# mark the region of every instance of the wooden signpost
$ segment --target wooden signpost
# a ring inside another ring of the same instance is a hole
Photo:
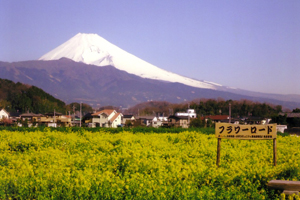
[[[255,140],[259,140],[272,139],[273,141],[273,163],[275,167],[276,165],[277,160],[276,147],[276,143],[277,133],[276,124],[258,125],[244,125],[225,123],[216,123],[215,126],[215,135],[217,139],[218,137],[217,156],[217,161],[216,163],[219,168],[220,159],[221,143],[221,139],[238,139]]]

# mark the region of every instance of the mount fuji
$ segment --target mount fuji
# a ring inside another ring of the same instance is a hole
[[[265,102],[289,108],[293,108],[300,107],[300,95],[287,95],[260,93],[227,87],[222,85],[206,81],[202,81],[189,78],[161,69],[119,48],[96,34],[83,34],[79,33],[67,41],[43,56],[38,60],[14,62],[10,63],[0,61],[0,78],[7,79],[14,81],[36,86],[42,89],[48,93],[68,103],[77,102],[83,102],[91,104],[93,106],[104,106],[108,105],[121,106],[125,108],[147,101],[167,101],[173,103],[180,103],[184,101],[190,101],[203,98],[219,98],[236,100],[247,99],[252,101]]]
[[[211,89],[215,90],[221,86],[221,85],[215,83],[197,80],[189,78],[164,70],[153,65],[125,51],[118,47],[96,34],[87,34],[79,33],[56,48],[42,56],[39,60],[57,60],[61,58],[65,57],[77,62],[82,62],[86,64],[96,65],[100,67],[107,66],[113,66],[116,68],[141,77],[146,78],[165,81],[175,83],[175,82],[184,84],[190,86],[200,88]]]

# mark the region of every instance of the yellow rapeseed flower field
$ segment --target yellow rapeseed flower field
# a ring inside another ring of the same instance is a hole
[[[92,132],[85,130],[78,132],[44,129],[43,131],[18,131],[0,130],[0,199],[272,199],[281,198],[280,191],[272,190],[267,187],[267,182],[274,179],[289,180],[300,180],[300,147],[300,137],[290,136],[278,136],[277,143],[278,162],[276,167],[273,166],[272,153],[273,144],[271,140],[222,140],[221,163],[218,169],[216,165],[216,158],[217,140],[214,135],[209,135],[194,131],[187,131],[180,133],[134,133],[124,131],[120,133],[113,134],[102,131]]]

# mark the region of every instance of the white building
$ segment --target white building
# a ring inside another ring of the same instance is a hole
[[[186,113],[181,113],[179,112],[174,115],[179,116],[186,116],[192,118],[196,118],[197,116],[197,114],[196,114],[194,109],[188,109]]]
[[[287,125],[277,125],[277,131],[283,133],[284,133],[284,130],[287,129]]]
[[[9,114],[5,109],[1,109],[0,112],[0,120],[5,119],[9,119]]]
[[[168,118],[166,117],[160,116],[162,117],[154,117],[152,120],[152,127],[161,127],[164,122],[168,122]]]

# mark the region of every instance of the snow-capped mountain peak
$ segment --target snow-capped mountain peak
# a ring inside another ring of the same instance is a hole
[[[153,65],[123,50],[109,42],[103,38],[96,34],[87,34],[79,33],[56,48],[42,56],[39,60],[57,60],[63,57],[71,59],[77,62],[81,62],[98,66],[105,66],[110,65],[127,72],[145,78],[160,80],[171,82],[177,82],[194,87],[211,89],[215,89],[221,85],[215,83],[196,80],[189,78],[164,70]]]

